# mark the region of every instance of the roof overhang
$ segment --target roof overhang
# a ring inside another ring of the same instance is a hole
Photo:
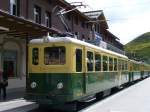
[[[111,37],[115,39],[120,40],[120,39],[108,30],[106,30],[107,34],[111,36]]]
[[[52,29],[40,24],[38,24],[32,21],[19,17],[11,15],[7,12],[5,12],[1,10],[0,11],[0,34],[6,34],[17,37],[26,37],[27,35],[31,37],[41,36],[45,35],[49,32],[50,33],[60,34],[60,32],[58,32]]]

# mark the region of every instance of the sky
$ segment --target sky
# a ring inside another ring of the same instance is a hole
[[[138,36],[139,36],[146,32],[150,32],[150,0],[66,0],[70,3],[71,2],[84,2],[82,3],[88,5],[88,7],[83,9],[83,8],[80,10],[86,10],[84,11],[91,10],[103,10],[105,16],[109,27],[109,31],[111,32],[119,38],[121,43],[125,44],[129,42]]]

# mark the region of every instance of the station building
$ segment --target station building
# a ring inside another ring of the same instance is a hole
[[[28,51],[27,46],[29,41],[34,38],[41,38],[47,35],[48,31],[52,36],[63,36],[66,30],[73,33],[78,39],[83,40],[92,40],[94,36],[91,36],[93,29],[94,25],[94,32],[98,33],[102,38],[103,40],[116,47],[123,50],[123,45],[116,40],[118,38],[108,31],[108,25],[102,10],[98,10],[96,14],[97,16],[93,18],[92,16],[96,12],[89,12],[83,13],[76,9],[64,15],[65,21],[67,28],[62,23],[59,16],[58,11],[62,9],[70,10],[76,7],[70,4],[63,0],[0,0],[0,66],[3,70],[4,75],[7,75],[9,84],[8,88],[15,90],[14,88],[25,88],[26,77],[27,73],[28,65],[27,67],[28,59]],[[93,19],[100,20],[97,22],[92,24]]]

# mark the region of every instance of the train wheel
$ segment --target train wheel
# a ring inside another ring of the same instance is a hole
[[[96,100],[101,100],[103,97],[103,92],[99,92],[101,93],[97,93],[96,96]]]

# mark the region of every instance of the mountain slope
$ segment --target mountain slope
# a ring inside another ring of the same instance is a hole
[[[150,63],[150,32],[146,33],[138,37],[127,44],[125,46],[125,51],[128,53],[134,53],[136,56],[137,57],[144,59],[147,63]]]

